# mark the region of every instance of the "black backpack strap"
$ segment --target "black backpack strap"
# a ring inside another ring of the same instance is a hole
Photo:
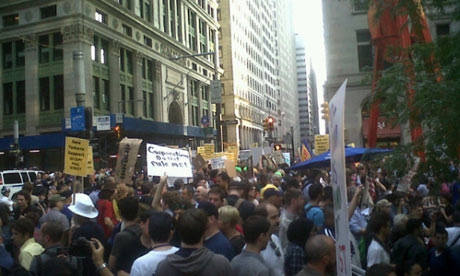
[[[449,248],[455,245],[460,238],[460,230],[457,236],[453,241],[448,247]]]
[[[38,276],[43,275],[42,266],[42,261],[41,254],[36,256],[37,258],[37,274]]]

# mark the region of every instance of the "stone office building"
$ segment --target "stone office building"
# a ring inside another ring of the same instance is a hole
[[[1,28],[0,37],[0,168],[7,168],[11,158],[7,151],[13,141],[13,120],[19,120],[19,143],[24,155],[24,167],[37,166],[42,169],[61,169],[63,165],[63,154],[64,138],[68,130],[64,119],[70,117],[70,109],[76,106],[76,81],[73,63],[73,51],[82,51],[84,60],[85,105],[93,109],[93,116],[111,115],[113,127],[117,116],[121,129],[122,136],[139,137],[148,142],[183,146],[187,145],[195,146],[205,139],[211,139],[214,131],[206,132],[200,123],[203,116],[209,116],[212,127],[215,107],[211,104],[209,85],[214,76],[214,55],[183,58],[172,61],[171,57],[184,56],[215,51],[217,44],[217,4],[215,0],[79,0],[39,1],[11,0],[0,3]],[[111,147],[112,132],[96,133],[103,160],[116,151],[116,147]]]

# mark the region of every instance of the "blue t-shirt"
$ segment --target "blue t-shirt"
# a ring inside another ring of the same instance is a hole
[[[323,228],[324,224],[324,215],[322,210],[320,207],[316,206],[310,208],[311,204],[309,203],[308,202],[305,206],[305,210],[309,209],[307,213],[306,211],[306,218],[310,220],[314,223],[314,225],[321,229]]]
[[[224,256],[230,261],[232,260],[235,255],[233,248],[229,240],[220,232],[218,232],[218,233],[207,239],[205,239],[204,243],[204,247],[208,248],[208,249],[217,254],[220,254]]]

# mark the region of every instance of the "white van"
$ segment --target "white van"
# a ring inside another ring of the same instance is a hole
[[[44,173],[43,171],[27,170],[6,170],[4,171],[0,171],[0,191],[4,187],[8,187],[11,191],[9,195],[9,199],[14,194],[22,189],[22,187],[25,182],[29,182],[33,183],[37,178],[38,173]]]

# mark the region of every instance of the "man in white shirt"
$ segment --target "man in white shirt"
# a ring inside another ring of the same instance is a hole
[[[454,212],[453,217],[453,226],[451,227],[446,228],[447,233],[448,231],[448,236],[447,247],[451,247],[455,245],[460,245],[460,212],[456,211],[458,212]]]
[[[385,212],[381,211],[376,211],[372,216],[369,222],[369,231],[373,234],[373,238],[371,243],[368,249],[367,256],[367,266],[368,268],[375,264],[390,264],[390,257],[389,253],[386,248],[386,244],[388,239],[391,235],[391,218],[389,214]]]
[[[179,249],[169,244],[169,242],[173,234],[173,225],[171,216],[164,212],[154,212],[149,220],[149,235],[152,241],[152,246],[151,251],[135,260],[131,269],[130,275],[132,276],[155,275],[158,264],[165,259],[168,255],[176,253]]]

